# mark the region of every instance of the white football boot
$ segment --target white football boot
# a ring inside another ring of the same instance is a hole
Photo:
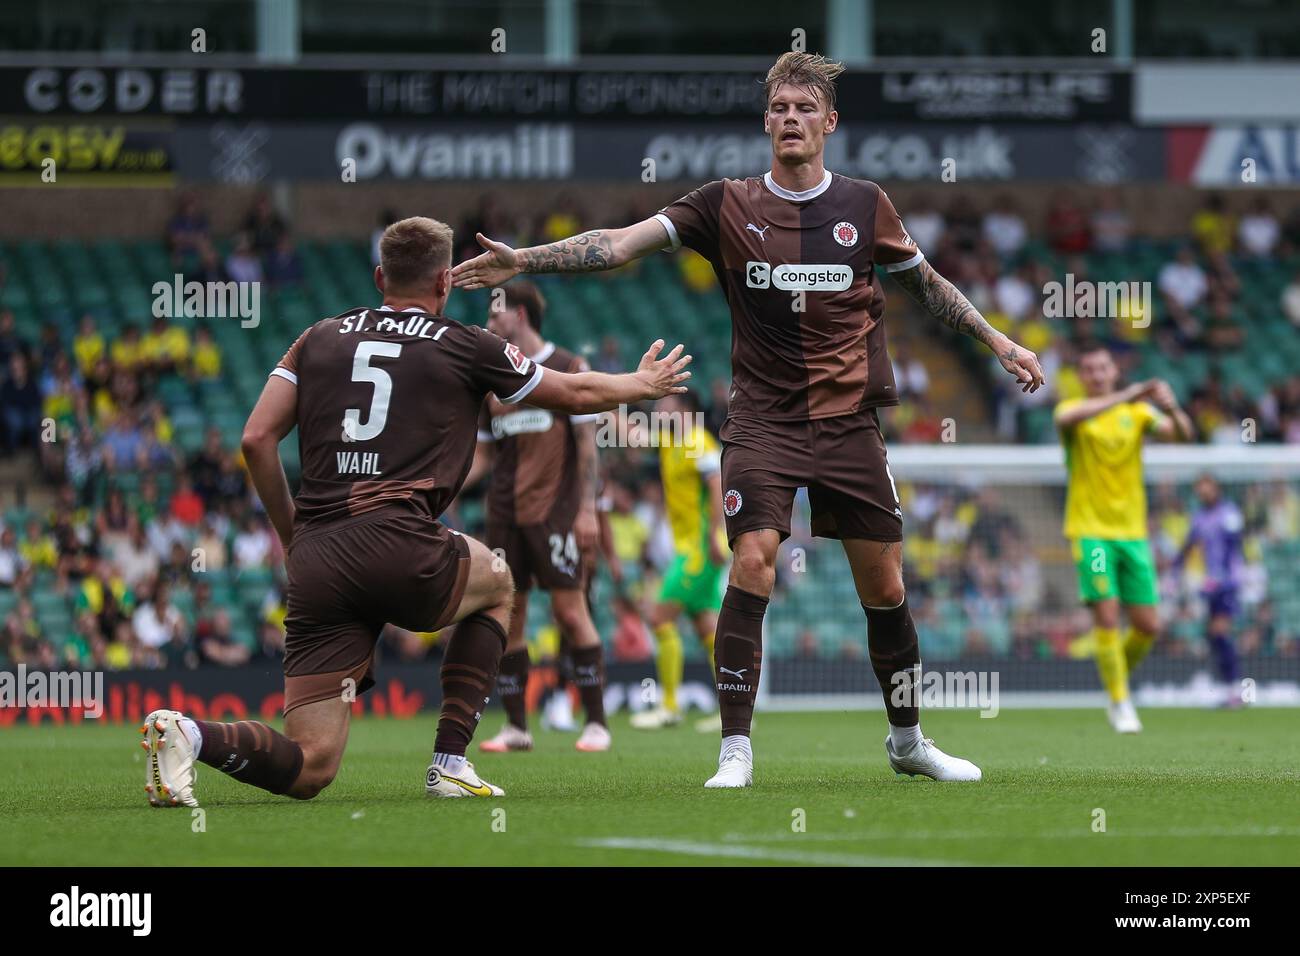
[[[505,796],[504,790],[481,779],[472,764],[466,760],[464,768],[459,775],[451,775],[432,765],[428,768],[426,778],[426,794],[433,797],[448,798]]]
[[[575,745],[577,750],[585,752],[601,752],[609,750],[612,742],[612,736],[608,728],[592,721],[585,726]]]
[[[926,776],[937,781],[970,782],[982,780],[982,773],[979,767],[967,760],[946,754],[935,746],[932,739],[924,738],[913,746],[911,750],[902,755],[895,753],[891,738],[887,736],[885,742],[889,762],[893,770],[899,774]]]
[[[629,722],[634,729],[645,730],[655,730],[678,725],[682,722],[683,717],[680,711],[669,710],[661,706],[657,706],[634,714],[630,717]]]
[[[740,788],[752,786],[753,771],[752,754],[747,748],[736,744],[724,745],[720,755],[718,772],[704,783],[705,788]]]
[[[1127,699],[1109,704],[1107,714],[1111,726],[1117,733],[1126,734],[1136,734],[1141,732],[1143,728],[1131,699]]]
[[[145,789],[151,806],[158,807],[180,806],[197,807],[198,803],[193,794],[193,786],[196,778],[195,753],[192,743],[179,722],[185,716],[177,711],[161,709],[150,713],[141,727],[143,738],[142,745],[146,752],[146,780]]]
[[[542,720],[542,727],[561,732],[572,732],[578,729],[575,720],[571,701],[567,690],[558,690],[551,694],[543,711]]]
[[[507,722],[497,735],[480,743],[480,749],[485,752],[500,753],[515,751],[530,751],[533,747],[533,739],[530,733]]]

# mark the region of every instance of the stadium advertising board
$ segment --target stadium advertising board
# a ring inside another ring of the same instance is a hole
[[[278,719],[283,707],[283,675],[278,665],[186,670],[103,671],[96,693],[103,697],[67,706],[48,701],[39,706],[0,705],[0,729],[44,722],[63,724],[99,719],[114,724],[136,724],[154,708],[178,709],[198,719]],[[421,664],[383,663],[377,670],[377,685],[353,701],[353,713],[406,718],[425,712],[437,712],[442,701],[436,660]],[[619,711],[633,702],[642,707],[643,681],[653,671],[653,664],[612,663],[606,667],[606,701],[609,711]],[[689,661],[679,696],[685,705],[713,707],[716,698],[707,664]]]
[[[1086,122],[1128,120],[1131,115],[1131,77],[1129,73],[1104,70],[982,70],[961,68],[890,72],[861,75],[841,83],[840,100],[856,95],[874,102],[870,114],[884,120],[986,120],[1052,122]]]
[[[1168,141],[1169,179],[1202,186],[1300,185],[1300,125],[1221,125],[1175,128],[1167,131]]]
[[[278,666],[93,672],[94,698],[77,701],[12,701],[0,693],[0,730],[45,722],[59,724],[98,720],[113,724],[132,724],[157,707],[179,710],[200,719],[277,719],[283,707],[283,676]],[[960,659],[935,659],[930,668],[947,675],[996,675],[1002,706],[1038,706],[1053,695],[1095,693],[1095,667],[1092,661],[967,656]],[[852,706],[870,708],[879,704],[869,660],[776,658],[764,664],[765,697],[759,705],[776,710],[806,708],[809,692],[822,699],[841,702],[862,698]],[[423,663],[381,663],[375,687],[352,702],[353,713],[402,718],[439,711],[441,699],[436,660]],[[1159,683],[1135,682],[1134,691],[1143,706],[1203,706],[1215,693],[1206,662],[1183,657],[1164,660]],[[1241,665],[1257,684],[1258,706],[1296,706],[1300,701],[1300,686],[1291,663],[1280,657],[1246,655]],[[653,663],[612,662],[606,666],[605,705],[609,713],[646,708],[645,680],[653,671]],[[700,661],[687,661],[678,697],[683,706],[713,709],[717,700],[708,666]],[[489,708],[500,708],[500,699],[494,695]]]
[[[170,68],[88,66],[0,68],[0,113],[160,115],[194,118],[239,117],[261,119],[355,118],[372,117],[504,119],[638,119],[709,120],[758,116],[763,110],[761,70],[392,70],[276,68]],[[844,121],[934,121],[1129,122],[1132,80],[1129,72],[1100,69],[1035,70],[955,68],[905,71],[852,71],[840,78],[839,109]]]
[[[251,183],[268,178],[338,180],[345,160],[352,159],[355,181],[560,180],[638,180],[651,170],[655,181],[699,181],[761,174],[770,164],[770,142],[756,121],[715,123],[706,129],[660,122],[612,125],[558,122],[464,122],[436,125],[406,121],[360,121],[341,125],[227,120],[204,124],[186,123],[177,130],[178,170],[188,179]],[[957,181],[1075,180],[1099,183],[1158,180],[1165,174],[1164,133],[1125,125],[1089,125],[1063,130],[1016,125],[844,123],[827,143],[826,166],[845,175],[878,180],[933,180],[940,177],[948,160]]]
[[[169,185],[175,170],[173,131],[165,126],[117,122],[93,119],[57,117],[46,120],[23,118],[0,121],[0,186],[64,185]]]

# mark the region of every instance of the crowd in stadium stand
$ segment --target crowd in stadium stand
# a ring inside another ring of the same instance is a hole
[[[32,341],[17,332],[13,315],[0,304],[0,459],[31,448],[58,501],[46,514],[10,508],[0,538],[0,659],[109,668],[226,665],[276,658],[283,646],[283,555],[249,484],[238,447],[210,427],[198,452],[182,454],[156,383],[165,376],[198,387],[223,381],[223,351],[202,323],[192,333],[162,318],[128,323],[110,341],[87,313],[68,342],[48,323]],[[1236,218],[1218,196],[1207,196],[1178,247],[1146,241],[1117,191],[1099,193],[1089,211],[1063,190],[1041,223],[1029,223],[1009,194],[980,209],[962,197],[943,210],[921,205],[908,211],[905,225],[941,273],[950,276],[991,321],[1040,354],[1053,389],[1023,396],[999,370],[986,379],[998,398],[994,423],[1007,440],[1026,439],[1022,413],[1079,391],[1070,364],[1075,347],[1098,336],[1097,322],[1045,319],[1042,291],[1058,263],[1082,280],[1098,256],[1159,255],[1153,322],[1109,321],[1100,331],[1131,370],[1144,345],[1174,357],[1194,353],[1228,354],[1266,344],[1248,341],[1236,310],[1250,262],[1294,262],[1300,250],[1300,206],[1282,220],[1264,199]],[[1044,657],[1069,656],[1071,639],[1084,629],[1073,594],[1055,592],[1045,565],[1064,542],[1018,520],[991,489],[907,487],[907,559],[929,654],[941,657],[974,650]],[[197,197],[184,193],[165,228],[165,245],[173,266],[188,277],[292,285],[304,276],[290,226],[266,195],[256,198],[223,260]],[[650,578],[667,563],[670,548],[654,453],[616,449],[608,458],[611,520],[622,571]],[[1300,507],[1292,487],[1254,485],[1244,488],[1250,568],[1244,650],[1295,654],[1296,637],[1273,608],[1263,554],[1271,544],[1300,536]],[[1183,400],[1206,441],[1240,441],[1242,420],[1258,422],[1258,440],[1300,441],[1300,375],[1291,375],[1252,396],[1211,367]],[[1162,488],[1153,495],[1151,520],[1176,647],[1196,654],[1200,622],[1193,582],[1169,568],[1187,524],[1187,497]],[[476,253],[475,231],[511,242],[550,241],[578,232],[589,218],[573,195],[564,194],[536,221],[517,222],[489,195],[458,231],[458,259]],[[922,358],[902,339],[892,349],[901,407],[884,416],[891,442],[941,441],[943,422],[930,402],[931,376]],[[618,599],[614,653],[621,659],[643,659],[652,652],[633,603]],[[716,290],[710,268],[697,257],[677,256],[682,284],[702,295]],[[707,424],[716,432],[725,414],[727,381],[714,381],[701,388]],[[1300,276],[1290,276],[1275,307],[1290,329],[1300,330]],[[429,653],[431,638],[390,629],[385,646],[408,659]],[[611,336],[594,344],[592,367],[616,372],[629,361]],[[40,600],[56,600],[69,610],[64,635],[53,640],[36,609]],[[826,655],[825,636],[805,627],[791,652]],[[782,572],[782,586],[794,595],[818,581]],[[811,545],[799,523],[787,548]],[[830,653],[861,654],[859,642],[829,647]],[[384,211],[372,240],[397,216]],[[651,210],[628,209],[629,221]],[[52,421],[58,441],[43,435]]]
[[[209,428],[199,451],[186,457],[174,442],[173,426],[154,386],[163,377],[179,377],[193,387],[221,380],[223,356],[209,329],[199,325],[194,334],[164,318],[125,326],[117,339],[105,340],[91,314],[83,317],[71,342],[63,342],[55,325],[46,324],[36,344],[14,334],[12,314],[0,310],[0,353],[9,372],[3,383],[6,456],[23,446],[34,450],[45,479],[58,486],[56,506],[45,514],[16,509],[18,528],[7,524],[0,539],[0,586],[18,599],[4,619],[0,655],[14,662],[105,668],[229,665],[280,655],[283,645],[282,553],[248,481],[239,449],[224,444],[220,430]],[[196,198],[186,194],[166,227],[166,245],[177,270],[215,280],[291,282],[301,275],[286,222],[259,196],[224,262],[220,261]],[[55,640],[43,632],[33,602],[48,594],[72,609],[65,632]],[[214,583],[244,578],[264,582],[255,611],[230,600],[214,601]]]
[[[1028,396],[991,366],[989,380],[998,395],[996,420],[1000,435],[1006,440],[1054,440],[1048,429],[1026,430],[1023,410],[1048,408],[1054,401],[1081,393],[1071,362],[1080,343],[1101,340],[1110,346],[1126,370],[1136,371],[1144,350],[1155,349],[1174,362],[1189,354],[1212,358],[1204,381],[1193,381],[1181,396],[1206,441],[1242,441],[1241,422],[1247,418],[1256,423],[1253,440],[1300,442],[1300,375],[1290,375],[1251,397],[1238,381],[1225,381],[1219,367],[1222,360],[1269,344],[1251,340],[1242,316],[1243,269],[1281,269],[1300,260],[1300,203],[1282,220],[1262,197],[1239,217],[1227,212],[1223,197],[1210,193],[1188,223],[1185,241],[1171,245],[1145,237],[1117,190],[1099,193],[1088,212],[1064,189],[1053,199],[1042,224],[1028,224],[1011,195],[1001,197],[982,213],[963,197],[941,212],[933,206],[907,211],[904,222],[941,274],[949,276],[994,325],[1039,354],[1050,388]],[[1138,295],[1112,316],[1045,315],[1046,285],[1069,274],[1074,282],[1152,281],[1151,316]],[[1268,308],[1295,328],[1300,327],[1300,274],[1295,275]],[[1154,256],[1163,259],[1152,277],[1129,264]]]

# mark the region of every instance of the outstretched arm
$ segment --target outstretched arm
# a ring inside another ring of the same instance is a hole
[[[684,347],[679,344],[662,358],[658,357],[665,344],[661,339],[653,343],[642,359],[636,372],[621,374],[612,374],[590,371],[569,374],[548,369],[527,397],[528,404],[550,410],[578,414],[590,414],[615,408],[620,405],[658,399],[666,395],[685,392],[691,373],[685,370],[693,357],[681,354]]]
[[[515,249],[476,233],[476,239],[486,251],[478,256],[455,266],[451,272],[455,287],[473,289],[496,286],[521,273],[546,273],[600,271],[611,269],[666,247],[670,240],[666,229],[660,221],[650,218],[624,228],[591,230],[550,244]]]
[[[937,273],[927,261],[922,260],[916,267],[892,273],[893,277],[924,310],[950,327],[980,341],[992,350],[1003,367],[1023,384],[1023,391],[1034,392],[1044,383],[1044,376],[1035,353],[1018,345],[1002,333],[991,327],[960,291],[949,281]]]

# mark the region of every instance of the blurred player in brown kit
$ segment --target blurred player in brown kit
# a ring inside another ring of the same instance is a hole
[[[916,632],[905,596],[901,564],[902,516],[875,410],[898,401],[884,334],[881,273],[889,273],[931,316],[987,345],[1027,392],[1038,389],[1044,380],[1036,356],[991,327],[954,286],[935,272],[908,234],[889,199],[877,184],[833,174],[824,167],[824,139],[836,130],[835,81],[843,67],[818,55],[792,52],[781,55],[766,77],[764,127],[771,140],[772,169],[761,177],[711,182],[668,206],[658,214],[626,228],[592,230],[556,243],[517,250],[479,235],[485,252],[453,269],[455,284],[469,288],[498,285],[517,274],[606,270],[663,249],[692,248],[711,262],[733,313],[732,386],[727,419],[721,431],[723,508],[734,559],[716,630],[715,657],[723,737],[718,772],[706,787],[743,787],[752,784],[751,720],[761,665],[762,623],[772,589],[779,544],[789,535],[792,501],[799,487],[808,487],[814,535],[841,539],[867,619],[869,652],[888,715],[887,757],[895,771],[947,780],[979,780],[979,767],[941,751],[920,732],[918,705],[920,661]]]
[[[421,632],[457,624],[447,643],[441,670],[443,701],[425,792],[438,797],[500,796],[504,791],[480,779],[465,755],[505,651],[514,595],[512,576],[484,544],[440,525],[438,518],[457,494],[474,456],[478,417],[489,392],[507,406],[527,398],[533,406],[569,415],[587,414],[676,392],[688,375],[680,345],[660,360],[656,341],[633,374],[616,375],[548,369],[485,328],[462,325],[441,314],[451,290],[451,228],[420,216],[396,222],[384,231],[374,280],[384,299],[380,308],[357,308],[314,324],[299,337],[273,371],[244,429],[242,446],[255,487],[287,552],[288,587],[286,629],[284,734],[256,720],[227,723],[193,720],[171,710],[153,711],[142,728],[147,759],[146,790],[153,805],[198,805],[193,793],[196,759],[264,791],[311,799],[334,779],[346,745],[352,700],[373,685],[373,654],[385,622]],[[291,498],[277,445],[297,425],[303,479],[296,498]]]
[[[529,404],[505,405],[492,396],[485,404],[480,420],[477,451],[465,485],[472,485],[491,468],[487,500],[487,546],[507,562],[517,588],[507,646],[498,675],[498,686],[508,719],[500,733],[479,745],[487,752],[531,750],[534,742],[528,730],[526,696],[531,663],[525,633],[530,592],[534,582],[549,592],[553,613],[571,662],[572,676],[586,713],[586,724],[576,743],[577,750],[591,752],[609,750],[611,739],[604,714],[604,668],[602,644],[590,614],[585,582],[598,544],[600,532],[596,506],[597,478],[596,415],[558,416]],[[546,301],[535,285],[521,279],[503,287],[489,308],[488,329],[513,345],[538,365],[564,372],[586,372],[586,360],[541,337]]]

